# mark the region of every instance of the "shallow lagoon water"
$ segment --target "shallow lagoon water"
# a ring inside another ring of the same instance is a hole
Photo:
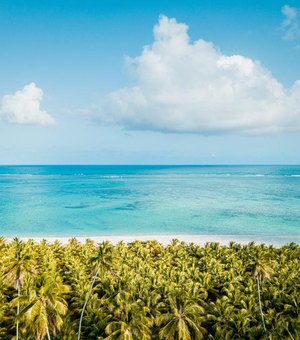
[[[300,237],[300,166],[120,166],[89,166],[0,166],[0,234],[7,237],[45,237],[50,236],[61,237],[82,236],[163,234],[246,235],[261,236],[265,238],[289,237],[290,242]]]

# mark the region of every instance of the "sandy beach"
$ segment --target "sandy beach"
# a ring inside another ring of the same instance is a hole
[[[281,246],[293,242],[300,244],[300,235],[277,236],[269,237],[271,236],[241,235],[197,235],[185,234],[163,235],[153,235],[150,234],[146,235],[114,235],[92,236],[84,236],[74,237],[80,242],[85,242],[87,238],[98,243],[105,241],[109,241],[113,244],[116,244],[121,241],[128,243],[136,241],[136,240],[143,241],[155,240],[164,245],[169,245],[174,238],[187,243],[194,243],[202,246],[210,242],[217,242],[223,245],[227,245],[233,241],[242,244],[247,244],[252,241],[258,244],[264,243],[268,245]],[[66,244],[71,237],[63,237],[48,236],[44,237],[19,237],[23,240],[34,239],[37,243],[44,239],[51,243],[58,241],[63,244]],[[6,239],[11,240],[11,237]]]

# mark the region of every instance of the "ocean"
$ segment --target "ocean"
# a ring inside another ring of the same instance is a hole
[[[168,235],[186,234],[193,235],[247,235],[250,241],[252,236],[261,236],[269,239],[284,237],[292,242],[300,237],[300,166],[188,166],[115,165],[111,166],[62,165],[56,166],[0,166],[0,235],[7,237],[65,237],[82,236],[163,234]]]

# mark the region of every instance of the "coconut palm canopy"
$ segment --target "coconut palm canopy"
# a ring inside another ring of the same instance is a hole
[[[231,339],[235,338],[252,339],[268,338],[273,339],[297,339],[300,329],[299,310],[300,296],[300,247],[293,243],[279,248],[251,243],[247,245],[231,244],[225,247],[213,242],[203,247],[174,240],[170,246],[163,246],[156,241],[110,244],[97,244],[89,240],[82,244],[73,239],[67,244],[26,241],[15,240],[9,243],[0,238],[0,339],[41,339],[120,339],[144,340],[149,339]],[[77,330],[81,319],[81,328]]]

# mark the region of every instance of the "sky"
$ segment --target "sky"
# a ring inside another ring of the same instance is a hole
[[[253,1],[221,1],[91,0],[0,0],[0,164],[300,164],[300,1],[279,1],[275,0]]]

